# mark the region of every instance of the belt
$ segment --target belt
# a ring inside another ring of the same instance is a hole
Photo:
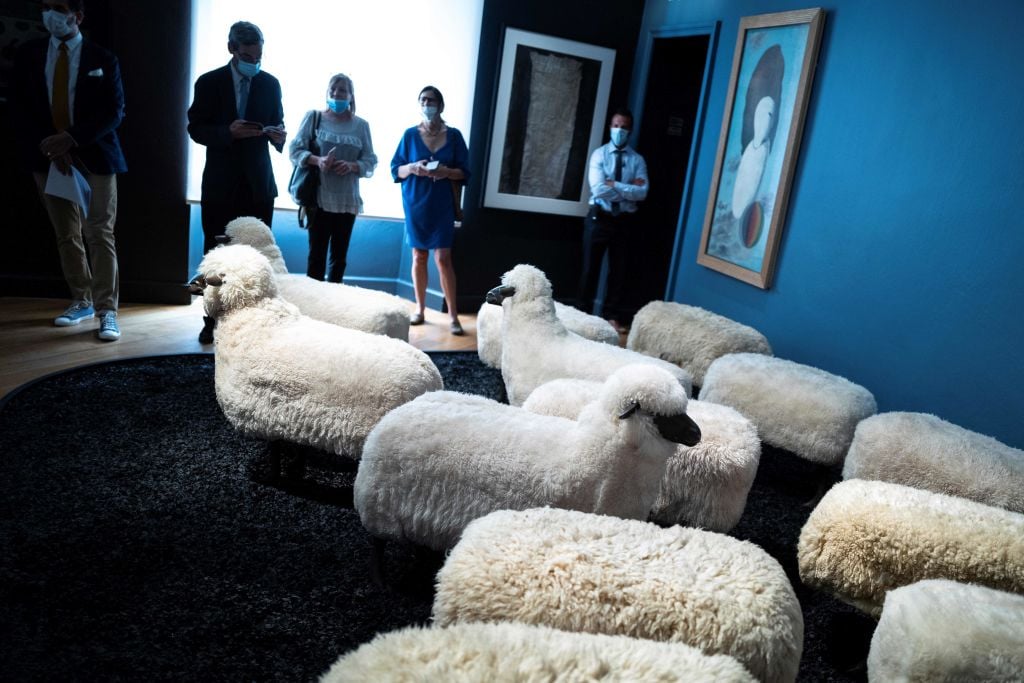
[[[597,205],[591,205],[589,215],[594,216],[599,215],[603,218],[608,218],[619,219],[633,216],[635,212],[631,212],[623,210],[617,215]]]

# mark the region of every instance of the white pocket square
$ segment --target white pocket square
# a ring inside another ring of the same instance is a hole
[[[103,69],[101,68],[90,70],[87,75],[91,77],[103,77]]]

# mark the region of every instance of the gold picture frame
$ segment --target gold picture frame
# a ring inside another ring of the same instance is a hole
[[[766,290],[772,282],[821,39],[825,12],[820,8],[807,9],[745,17],[741,19],[717,154],[697,260],[699,264]]]

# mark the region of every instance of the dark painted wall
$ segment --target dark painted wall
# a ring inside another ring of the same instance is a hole
[[[575,299],[581,259],[582,218],[486,208],[482,206],[483,191],[504,29],[515,28],[616,49],[616,56],[609,106],[626,103],[644,3],[579,0],[520,0],[516,2],[488,0],[484,8],[473,115],[473,139],[470,161],[474,175],[467,187],[464,199],[465,222],[457,233],[453,255],[457,273],[460,310],[476,312],[487,290],[497,285],[502,273],[519,263],[530,263],[545,271],[552,283],[556,299]]]
[[[187,276],[188,220],[183,172],[186,152],[184,118],[190,85],[188,81],[189,43],[190,9],[189,2],[149,3],[90,0],[82,32],[119,55],[126,98],[126,118],[119,130],[130,170],[119,178],[116,234],[123,300],[186,303],[190,300],[181,285]],[[0,286],[4,295],[67,297],[52,230],[37,195],[32,178],[22,169],[16,155],[5,152],[0,163],[0,187],[5,188],[1,211],[5,248],[0,251]],[[9,124],[9,101],[0,103],[0,147],[13,150],[13,137],[19,133]]]

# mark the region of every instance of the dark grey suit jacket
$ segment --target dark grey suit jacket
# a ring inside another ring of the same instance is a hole
[[[124,97],[118,60],[111,52],[83,38],[76,81],[73,108],[73,125],[67,130],[79,145],[71,151],[87,172],[105,175],[128,171],[116,130],[124,117]],[[13,110],[22,160],[32,171],[46,173],[50,162],[39,150],[38,146],[43,139],[56,133],[52,120],[45,69],[49,37],[26,42],[16,53],[13,74]]]
[[[188,132],[192,140],[207,147],[207,155],[202,182],[202,201],[229,202],[240,182],[249,185],[254,201],[266,201],[278,195],[270,160],[269,151],[270,139],[266,136],[233,140],[228,127],[237,119],[259,122],[265,126],[283,125],[283,113],[280,83],[271,74],[261,71],[252,79],[246,112],[238,113],[230,64],[201,75],[195,84],[193,102],[188,111]],[[274,146],[280,153],[284,143]]]

